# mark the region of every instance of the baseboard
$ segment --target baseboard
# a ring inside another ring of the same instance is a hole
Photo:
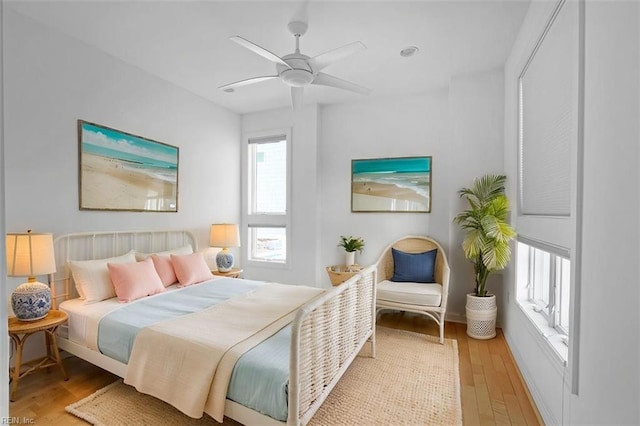
[[[523,361],[522,356],[514,345],[512,348],[513,341],[508,333],[504,333],[505,341],[510,355],[514,363],[517,372],[520,377],[521,381],[524,385],[525,391],[530,402],[541,424],[561,424],[544,402],[545,400],[542,394],[536,386],[531,374],[527,369]],[[535,402],[540,401],[540,406]],[[544,419],[551,421],[546,423]]]
[[[466,324],[466,316],[458,313],[446,313],[445,316],[445,321],[450,322],[465,324]]]

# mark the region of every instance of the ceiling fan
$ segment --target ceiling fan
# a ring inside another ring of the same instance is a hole
[[[310,84],[328,86],[346,90],[365,95],[370,94],[370,89],[325,73],[320,71],[327,66],[356,52],[367,49],[365,45],[358,41],[343,46],[314,57],[310,57],[300,52],[299,45],[299,38],[306,33],[308,27],[307,23],[299,20],[294,20],[288,24],[288,28],[296,40],[296,52],[280,57],[260,46],[239,36],[231,36],[230,40],[275,63],[277,75],[262,76],[251,78],[220,86],[219,89],[229,91],[235,88],[247,85],[275,79],[279,79],[285,84],[291,87],[291,97],[293,109],[297,109],[301,106],[304,87]]]

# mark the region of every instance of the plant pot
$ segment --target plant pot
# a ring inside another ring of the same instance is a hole
[[[492,295],[484,297],[479,297],[472,294],[467,294],[466,312],[467,324],[467,335],[475,339],[485,340],[493,338],[497,335],[495,329],[496,323],[497,311],[496,296]]]
[[[345,266],[349,267],[355,264],[355,251],[351,252],[345,252]]]

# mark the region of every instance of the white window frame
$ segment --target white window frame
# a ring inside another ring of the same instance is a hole
[[[569,331],[568,354],[562,363],[566,368],[562,370],[564,383],[571,387],[571,394],[579,395],[580,347],[580,309],[582,246],[582,237],[581,232],[583,216],[583,208],[582,203],[583,195],[584,119],[585,15],[585,0],[574,2],[557,0],[542,32],[525,63],[517,82],[518,86],[523,83],[522,76],[533,59],[559,14],[572,13],[577,21],[577,73],[571,79],[570,84],[575,85],[575,99],[571,100],[577,105],[574,112],[574,139],[571,147],[573,151],[569,162],[573,171],[570,177],[572,181],[570,206],[570,216],[525,214],[522,209],[522,173],[520,160],[522,160],[521,144],[523,135],[521,87],[516,87],[518,98],[518,189],[518,217],[516,229],[520,234],[534,231],[530,236],[542,241],[559,244],[571,248],[570,266],[571,284],[570,292]],[[529,323],[532,328],[542,329],[532,318]],[[548,339],[542,338],[540,348],[549,348],[543,342]],[[560,65],[553,63],[550,70],[554,70]],[[548,351],[552,354],[558,354],[553,350]],[[566,54],[573,54],[572,50]],[[565,224],[564,218],[569,225]]]
[[[291,175],[292,171],[291,162],[291,128],[282,128],[264,131],[247,133],[243,135],[242,158],[242,186],[243,190],[242,203],[242,223],[241,236],[244,248],[242,252],[243,265],[252,266],[285,269],[291,269],[292,246],[291,229]],[[262,213],[254,213],[251,208],[252,194],[252,186],[249,177],[253,166],[251,162],[249,145],[255,143],[267,143],[279,137],[284,137],[286,141],[286,212],[282,214]],[[251,254],[250,227],[266,227],[285,228],[286,242],[285,261],[275,261],[252,259]]]
[[[568,358],[569,330],[559,324],[558,318],[560,313],[558,305],[562,288],[558,275],[558,263],[564,259],[571,262],[570,254],[568,249],[545,243],[519,235],[516,252],[517,260],[517,268],[523,267],[522,262],[526,263],[526,274],[516,270],[517,280],[517,301],[519,306],[549,345],[562,364],[566,365]],[[548,305],[544,305],[536,296],[535,281],[535,253],[533,249],[537,249],[549,255],[548,285]],[[520,243],[528,247],[527,257],[523,260]],[[568,291],[571,291],[572,282],[570,278],[565,284],[570,286]],[[571,312],[571,300],[564,308]]]

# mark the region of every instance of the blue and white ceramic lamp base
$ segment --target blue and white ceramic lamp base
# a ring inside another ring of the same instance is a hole
[[[234,258],[233,254],[228,251],[228,249],[222,249],[216,256],[216,264],[218,271],[223,272],[227,272],[231,271],[234,262]]]
[[[13,292],[11,296],[11,302],[13,311],[17,319],[21,321],[35,321],[44,318],[49,313],[51,306],[51,293],[49,287],[45,284],[36,281],[34,282],[26,282],[17,287]]]

